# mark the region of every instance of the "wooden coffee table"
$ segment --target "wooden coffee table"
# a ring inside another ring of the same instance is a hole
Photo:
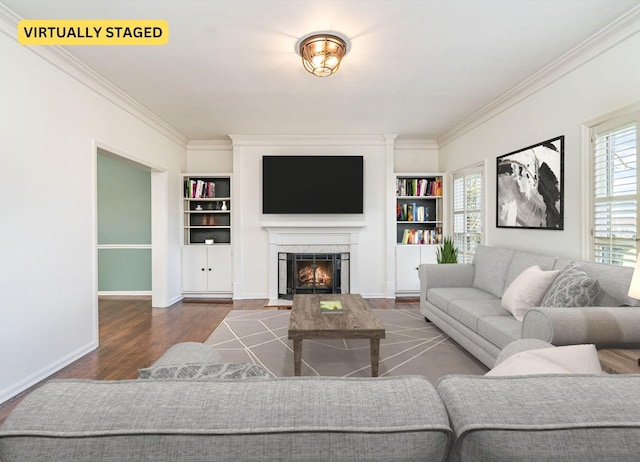
[[[311,295],[295,294],[293,301],[288,333],[288,338],[294,341],[294,371],[296,376],[301,375],[302,355],[302,339],[370,339],[372,376],[378,376],[380,339],[385,338],[385,329],[375,316],[371,313],[362,297],[356,294],[315,294]],[[343,312],[339,314],[334,313],[328,314],[320,312],[320,300],[331,301],[341,301],[343,308]]]
[[[640,363],[638,359],[640,356],[640,351],[627,349],[605,349],[601,350],[598,350],[598,354],[602,368],[606,372],[612,374],[640,374]]]

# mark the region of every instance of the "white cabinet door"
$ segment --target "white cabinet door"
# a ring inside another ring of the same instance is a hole
[[[438,245],[426,245],[421,247],[420,258],[420,264],[437,264],[437,251],[440,246]]]
[[[419,293],[420,287],[420,283],[417,270],[420,264],[437,263],[437,258],[436,253],[439,245],[398,245],[396,248],[396,293],[411,293],[415,294]]]
[[[202,292],[207,290],[207,277],[208,273],[207,256],[207,248],[196,246],[183,246],[182,263],[182,273],[183,291],[188,292]]]
[[[207,290],[211,292],[232,292],[232,265],[231,246],[224,246],[212,246],[207,248],[208,265],[207,274]]]
[[[419,281],[417,269],[420,263],[420,246],[415,245],[398,245],[396,248],[396,292],[415,292],[419,291]]]
[[[182,262],[183,280],[182,287],[184,292],[219,292],[230,293],[232,290],[232,265],[231,246],[225,245],[215,245],[211,246],[187,246],[183,247],[183,257]]]

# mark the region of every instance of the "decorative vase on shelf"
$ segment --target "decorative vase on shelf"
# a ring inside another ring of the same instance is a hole
[[[226,211],[227,209],[226,201],[223,201],[222,203],[221,210]]]
[[[206,238],[204,242],[206,245],[210,245],[214,244],[214,239],[212,238]]]

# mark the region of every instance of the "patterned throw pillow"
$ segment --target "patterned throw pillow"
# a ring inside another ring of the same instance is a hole
[[[545,307],[580,307],[593,306],[600,289],[598,281],[589,277],[585,271],[576,262],[571,262],[566,266],[556,278],[541,302],[540,306]]]
[[[196,364],[170,365],[145,368],[139,370],[139,378],[142,379],[240,379],[247,378],[269,378],[270,374],[261,367],[255,364],[247,363],[198,363]]]

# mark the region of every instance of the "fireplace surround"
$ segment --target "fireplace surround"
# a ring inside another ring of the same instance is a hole
[[[301,253],[279,252],[278,257],[278,299],[293,299],[294,294],[349,294],[349,282],[350,256],[348,252],[332,253]]]
[[[358,265],[360,233],[365,224],[357,222],[315,222],[298,222],[294,224],[287,222],[280,222],[262,223],[263,228],[268,232],[268,283],[269,299],[273,301],[278,300],[279,284],[279,262],[278,257],[279,253],[340,254],[349,253],[349,274],[348,289],[349,293],[359,293],[360,287],[360,273]]]

